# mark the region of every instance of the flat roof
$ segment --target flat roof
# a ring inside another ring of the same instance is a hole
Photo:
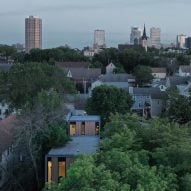
[[[68,116],[67,119],[67,121],[100,121],[100,116],[96,115],[71,115],[73,116]]]
[[[54,156],[61,157],[72,156],[86,154],[92,154],[96,153],[98,146],[99,140],[100,140],[99,136],[79,136],[77,137],[72,137],[71,141],[68,142],[65,146],[57,148],[54,148],[50,150],[47,156]]]

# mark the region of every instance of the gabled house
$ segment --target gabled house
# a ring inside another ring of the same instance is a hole
[[[153,79],[165,79],[167,74],[167,72],[166,68],[151,68],[153,77],[155,78]]]
[[[146,116],[148,113],[148,106],[150,109],[150,116],[152,117],[156,116],[160,116],[164,107],[164,103],[163,98],[165,94],[165,92],[160,90],[159,88],[138,88],[130,87],[129,89],[129,93],[133,98],[134,103],[131,109],[132,114],[133,113],[136,113],[142,116],[144,116],[145,114],[145,110],[147,110],[146,113]]]
[[[191,65],[183,65],[179,66],[179,72],[178,70],[179,76],[180,76],[184,77],[185,75],[185,77],[190,76],[191,76]]]
[[[71,80],[75,82],[78,91],[80,91],[82,93],[87,93],[88,88],[90,87],[92,82],[98,79],[101,74],[101,69],[97,68],[65,68],[64,70],[66,73],[67,77],[71,79]]]
[[[94,88],[102,85],[114,86],[118,88],[126,89],[133,85],[135,82],[135,77],[130,74],[122,73],[120,74],[107,74],[99,76],[99,79],[95,81],[91,84],[91,88],[89,90],[89,94],[91,97],[91,93]]]
[[[116,67],[112,62],[110,63],[106,66],[106,74],[113,74],[115,69],[116,69]]]
[[[13,137],[14,125],[16,121],[16,117],[14,116],[10,116],[5,119],[0,121],[0,167],[1,165],[0,172],[0,190],[3,190],[3,187],[7,180],[8,179],[7,174],[8,166],[8,162],[11,158],[11,154],[13,146],[12,145],[13,141]]]
[[[191,78],[190,77],[182,76],[169,76],[171,77],[167,77],[166,82],[166,87],[169,88],[176,87],[178,85],[187,85]]]
[[[178,85],[176,86],[181,96],[182,95],[186,97],[189,97],[191,94],[191,81],[189,81],[188,84],[182,85]]]

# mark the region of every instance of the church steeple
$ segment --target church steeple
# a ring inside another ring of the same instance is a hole
[[[144,23],[144,29],[143,33],[142,40],[147,40],[146,29],[146,28]]]

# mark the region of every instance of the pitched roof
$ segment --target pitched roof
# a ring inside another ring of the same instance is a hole
[[[183,84],[188,84],[188,81],[191,80],[189,77],[174,76],[172,76],[168,78],[170,83],[170,86],[182,85]]]
[[[181,65],[180,68],[182,71],[182,72],[187,73],[191,73],[191,65]]]
[[[97,68],[66,68],[64,69],[67,74],[68,74],[69,70],[71,72],[72,78],[72,79],[79,80],[93,80],[98,79],[98,78],[101,74],[101,69]]]
[[[152,73],[166,73],[166,71],[167,73],[166,68],[161,68],[163,67],[159,68],[150,68],[152,69]]]
[[[10,116],[6,118],[1,121],[0,122],[0,155],[8,148],[12,145],[13,137],[13,131],[14,125],[16,121],[16,117],[14,116]]]
[[[109,74],[101,75],[99,78],[100,81],[105,82],[128,82],[128,81],[133,79],[134,81],[135,77],[130,74],[120,73],[122,74]]]
[[[161,99],[165,94],[165,92],[160,91],[160,90],[159,88],[155,88],[151,87],[152,88],[135,88],[131,89],[134,91],[130,94],[137,95],[141,95],[148,96],[146,95],[151,96],[152,99]]]
[[[91,65],[90,64],[89,62],[55,62],[55,65],[59,67],[66,68],[87,68]]]
[[[54,148],[49,151],[48,156],[73,156],[83,154],[92,154],[96,153],[99,141],[99,137],[95,136],[81,136],[77,137],[73,137],[71,141],[68,142],[65,146],[58,148]]]

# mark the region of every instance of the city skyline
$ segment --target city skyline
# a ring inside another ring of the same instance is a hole
[[[81,0],[77,2],[73,0],[67,0],[63,2],[60,0],[53,1],[49,0],[36,0],[32,1],[24,0],[15,0],[13,4],[11,0],[1,3],[2,11],[0,13],[1,17],[0,18],[1,27],[0,36],[0,44],[5,44],[24,43],[24,19],[30,15],[38,15],[43,21],[43,48],[54,47],[67,44],[73,47],[81,48],[85,46],[93,46],[93,34],[94,30],[99,29],[105,30],[106,34],[106,42],[108,46],[117,46],[118,43],[126,43],[130,41],[129,37],[131,31],[131,27],[138,27],[143,29],[144,22],[148,32],[151,27],[158,27],[162,29],[161,38],[161,42],[167,43],[176,42],[176,35],[182,33],[189,36],[191,33],[191,27],[184,20],[190,16],[188,4],[191,4],[189,0],[178,1],[178,0],[171,1],[141,0],[129,0],[127,3],[126,0],[99,0],[95,1]],[[161,14],[161,10],[164,12]]]

